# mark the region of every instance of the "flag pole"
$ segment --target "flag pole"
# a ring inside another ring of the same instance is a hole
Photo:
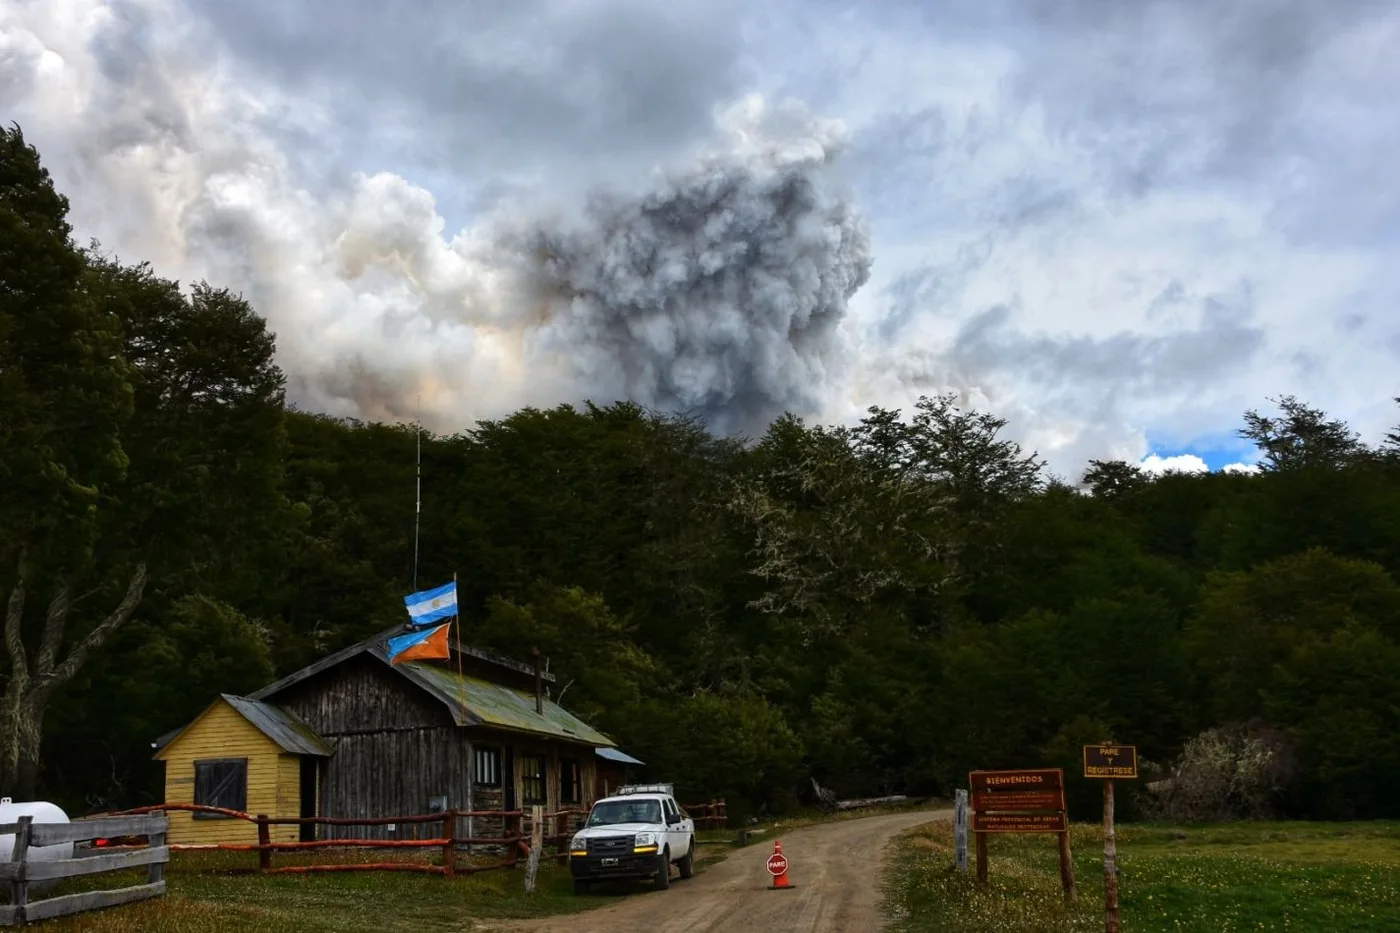
[[[459,703],[464,715],[466,711],[465,689],[462,660],[461,627],[460,613],[461,601],[457,574],[454,570],[453,579],[454,597],[456,601],[454,605],[454,628],[457,644],[457,660]],[[466,768],[467,806],[469,814],[474,808],[474,802],[472,798],[472,788],[475,754],[464,755],[467,761]],[[468,837],[474,837],[474,818],[468,815]],[[469,855],[472,850],[470,844],[468,850]]]
[[[462,652],[460,628],[460,595],[458,584],[457,573],[454,571],[453,581],[454,596],[456,600],[454,607],[454,626],[457,644],[457,656],[459,679],[459,689],[464,688],[461,682],[462,674]],[[462,704],[465,709],[465,697],[463,691]]]
[[[416,491],[414,537],[413,584],[414,592],[418,589],[419,535],[421,513],[421,392],[418,397],[418,411],[415,424],[416,456]]]

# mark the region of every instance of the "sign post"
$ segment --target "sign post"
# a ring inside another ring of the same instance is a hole
[[[1105,933],[1120,933],[1116,856],[1116,834],[1114,826],[1114,778],[1137,779],[1137,756],[1135,746],[1100,744],[1083,747],[1084,777],[1104,780],[1104,814],[1103,818],[1105,893]]]
[[[1037,769],[1014,771],[975,771],[968,774],[972,795],[972,829],[976,837],[977,878],[979,883],[987,882],[987,834],[1002,832],[1055,833],[1059,838],[1060,871],[1066,899],[1074,899],[1074,882],[1069,843],[1069,829],[1065,802],[1063,769]]]

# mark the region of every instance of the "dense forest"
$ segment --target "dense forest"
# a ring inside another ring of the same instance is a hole
[[[1400,432],[1369,448],[1344,424],[1290,396],[1243,415],[1240,431],[1261,450],[1261,472],[1147,475],[1127,462],[1093,462],[1082,477],[1058,478],[1002,434],[1003,421],[944,396],[922,399],[912,413],[874,409],[856,426],[828,427],[785,416],[758,438],[716,437],[695,420],[620,403],[522,411],[453,436],[422,436],[421,585],[460,578],[465,640],[520,656],[540,647],[569,708],[603,728],[691,799],[723,794],[737,813],[787,807],[811,796],[811,777],[843,794],[949,794],[973,767],[1062,765],[1073,772],[1083,742],[1130,741],[1164,775],[1206,736],[1255,738],[1277,764],[1266,797],[1283,814],[1336,818],[1400,816]],[[180,285],[72,240],[66,204],[17,127],[0,134],[0,597],[5,601],[0,793],[55,800],[74,812],[159,801],[161,786],[150,743],[225,692],[248,692],[316,658],[400,622],[414,572],[415,427],[343,421],[291,408],[266,324],[242,298],[213,284]],[[1095,789],[1074,785],[1074,806],[1087,812]]]

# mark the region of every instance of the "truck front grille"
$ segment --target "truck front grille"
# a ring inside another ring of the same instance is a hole
[[[588,850],[590,854],[611,856],[631,853],[635,836],[628,836],[598,837],[588,839]]]

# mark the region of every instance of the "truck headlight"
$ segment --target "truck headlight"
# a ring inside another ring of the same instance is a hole
[[[658,848],[657,838],[655,833],[649,832],[644,832],[636,834],[634,842],[634,853],[638,853],[655,852]]]
[[[570,855],[575,856],[582,857],[587,855],[587,840],[580,836],[575,836],[570,843]]]

